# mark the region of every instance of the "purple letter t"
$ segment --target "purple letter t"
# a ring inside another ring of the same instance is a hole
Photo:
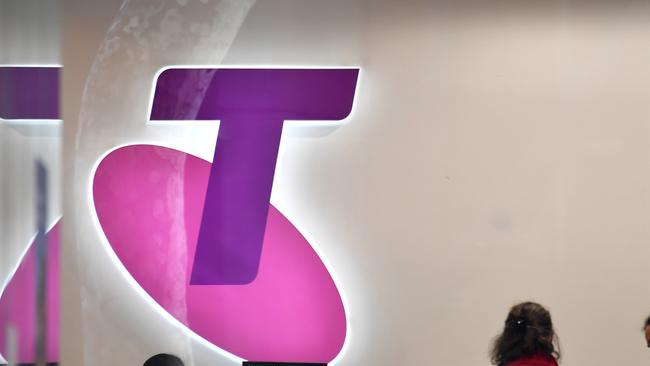
[[[308,121],[341,120],[348,116],[352,108],[359,69],[169,69],[162,73],[157,82],[152,111],[152,120],[189,119],[177,110],[187,108],[187,104],[177,102],[186,99],[193,105],[201,104],[195,120],[217,120],[221,121],[203,209],[202,219],[191,277],[191,285],[240,285],[252,282],[257,277],[276,162],[284,120]],[[199,88],[198,80],[204,79],[211,76],[206,93],[197,93],[202,100],[192,100],[191,93]]]

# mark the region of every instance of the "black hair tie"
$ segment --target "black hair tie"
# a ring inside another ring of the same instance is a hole
[[[527,322],[525,319],[521,318],[514,320],[514,329],[522,331],[526,329],[528,326]]]
[[[525,319],[521,318],[518,318],[514,319],[509,319],[505,322],[506,328],[513,330],[518,330],[525,329],[528,325]]]

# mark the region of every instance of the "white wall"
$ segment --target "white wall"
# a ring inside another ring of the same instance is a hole
[[[0,4],[0,46],[0,63],[5,64],[60,64],[61,60],[60,49],[59,0],[2,0]]]
[[[649,359],[640,330],[643,319],[650,311],[650,292],[646,291],[645,267],[650,254],[650,176],[648,172],[650,99],[650,14],[647,2],[532,1],[346,1],[264,0],[254,5],[223,61],[232,64],[360,65],[363,70],[357,110],[351,122],[323,138],[284,138],[272,200],[286,215],[314,238],[338,275],[350,304],[351,343],[340,365],[487,365],[488,342],[499,330],[510,304],[531,298],[550,306],[565,352],[564,364],[584,365],[643,364]],[[173,349],[193,356],[197,364],[230,364],[188,338],[165,336],[174,331],[121,281],[102,253],[96,233],[87,226],[86,186],[93,161],[108,147],[135,140],[159,141],[192,151],[205,149],[215,138],[209,132],[198,142],[179,132],[145,129],[138,118],[116,119],[119,129],[97,124],[93,129],[78,118],[83,79],[120,2],[103,2],[99,7],[66,0],[64,35],[66,141],[80,144],[66,149],[66,207],[66,252],[64,256],[68,290],[83,289],[83,316],[78,298],[68,297],[63,316],[82,324],[84,348],[78,349],[82,331],[71,326],[63,338],[66,365],[136,364],[159,350]],[[187,64],[218,55],[200,50],[189,56],[170,55],[143,66],[144,75],[150,75],[156,64],[179,59]],[[125,90],[138,98],[117,106],[140,108],[142,84],[133,84]]]

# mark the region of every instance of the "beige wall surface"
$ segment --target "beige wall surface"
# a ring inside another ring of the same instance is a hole
[[[501,327],[508,307],[519,300],[534,299],[550,307],[562,342],[565,365],[639,365],[650,359],[640,330],[644,317],[650,313],[650,295],[645,280],[650,248],[650,172],[647,168],[650,155],[650,4],[644,1],[514,1],[262,0],[252,6],[226,49],[195,49],[189,54],[170,54],[137,66],[142,76],[120,86],[133,100],[91,104],[85,117],[79,115],[84,84],[115,73],[120,60],[99,60],[100,45],[118,15],[120,1],[89,2],[64,0],[64,46],[65,188],[65,225],[63,359],[66,365],[136,365],[155,352],[174,350],[198,365],[232,365],[231,361],[187,336],[169,337],[180,330],[169,324],[121,278],[103,253],[98,235],[88,224],[87,186],[93,163],[108,148],[136,140],[161,143],[208,157],[216,129],[179,135],[179,128],[147,129],[140,115],[116,114],[141,109],[155,69],[166,64],[219,63],[223,64],[361,66],[362,76],[355,113],[348,123],[324,136],[283,138],[272,202],[315,240],[339,279],[348,303],[351,329],[349,346],[337,363],[341,365],[407,365],[422,364],[460,366],[488,364],[488,343]],[[185,0],[164,4],[184,11]],[[107,121],[114,117],[115,127],[87,122]],[[106,70],[88,74],[93,62]],[[126,1],[126,7],[148,2]]]

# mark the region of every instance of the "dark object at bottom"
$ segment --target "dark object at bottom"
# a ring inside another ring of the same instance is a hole
[[[183,366],[184,364],[181,359],[176,356],[170,354],[162,353],[151,357],[145,362],[143,366]]]
[[[296,363],[274,362],[258,362],[244,361],[242,365],[245,366],[327,366],[327,364],[325,363]]]

